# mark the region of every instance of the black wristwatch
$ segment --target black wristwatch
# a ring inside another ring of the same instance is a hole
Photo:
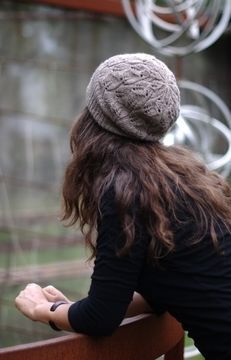
[[[59,306],[63,304],[67,304],[68,302],[64,300],[60,300],[62,301],[58,301],[54,303],[53,303],[50,309],[50,311],[54,312]],[[49,321],[49,324],[52,329],[56,331],[62,331],[62,329],[59,329],[55,324],[53,321]]]

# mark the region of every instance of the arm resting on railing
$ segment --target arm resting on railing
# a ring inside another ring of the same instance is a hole
[[[183,360],[183,341],[184,333],[180,324],[172,317],[167,313],[159,317],[152,315],[141,316],[125,320],[112,336],[95,338],[79,334],[74,334],[61,337],[54,339],[37,342],[29,344],[0,349],[0,360],[82,360],[153,360],[165,353],[165,360]]]

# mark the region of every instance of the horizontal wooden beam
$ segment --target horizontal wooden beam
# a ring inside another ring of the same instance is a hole
[[[0,349],[0,360],[96,360],[153,360],[165,353],[165,360],[183,360],[183,341],[184,333],[180,324],[172,317],[166,313],[165,315],[158,317],[150,315],[133,318],[121,325],[112,336],[95,338],[79,334],[65,336],[24,345],[21,345]]]
[[[26,0],[26,2],[30,2],[36,4],[44,4],[62,7],[66,8],[84,10],[99,13],[109,14],[119,16],[125,16],[121,0],[30,0]]]

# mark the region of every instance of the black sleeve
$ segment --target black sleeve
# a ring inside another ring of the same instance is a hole
[[[148,241],[141,236],[142,232],[140,226],[136,225],[136,236],[129,255],[119,257],[116,252],[118,248],[124,241],[124,237],[115,202],[114,191],[110,190],[102,198],[100,211],[102,215],[98,225],[97,251],[90,289],[87,297],[71,305],[68,316],[71,327],[77,332],[84,333],[88,335],[100,336],[111,335],[115,329],[119,326],[125,315],[128,306],[132,299],[134,291],[137,285],[142,266],[146,258],[146,254],[148,245]]]

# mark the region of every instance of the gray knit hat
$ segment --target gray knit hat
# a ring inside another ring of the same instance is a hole
[[[95,121],[103,128],[113,133],[130,138],[151,141],[157,141],[164,136],[167,131],[174,123],[179,115],[180,101],[180,95],[176,80],[173,74],[163,62],[151,55],[140,53],[135,54],[125,54],[114,56],[101,63],[98,68],[94,72],[87,88],[86,95],[87,106]]]

